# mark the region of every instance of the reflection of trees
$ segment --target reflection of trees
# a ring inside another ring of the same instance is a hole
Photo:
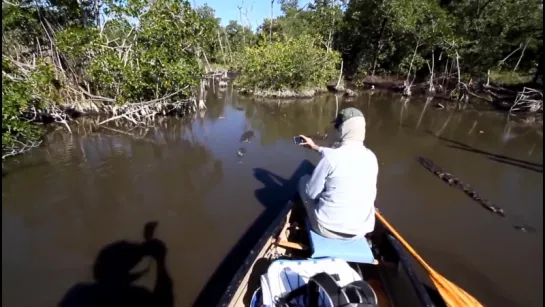
[[[237,104],[244,107],[247,119],[251,124],[253,129],[260,132],[261,142],[265,145],[272,144],[279,139],[290,139],[297,134],[315,135],[317,133],[331,133],[331,122],[334,118],[336,111],[348,107],[355,107],[363,111],[366,118],[368,133],[378,132],[385,123],[391,128],[398,128],[399,124],[400,104],[392,103],[393,96],[381,93],[364,93],[355,99],[348,99],[331,95],[325,95],[309,100],[271,100],[259,100],[246,97],[238,97]],[[392,123],[392,118],[398,119]],[[407,105],[404,112],[408,111]]]
[[[363,111],[366,118],[368,139],[372,142],[384,142],[393,137],[412,136],[416,130],[423,132],[427,131],[447,137],[474,142],[480,142],[484,139],[495,146],[504,146],[508,143],[515,142],[523,142],[528,147],[527,152],[532,153],[541,146],[541,136],[537,136],[535,131],[543,126],[533,124],[538,121],[532,118],[519,120],[516,123],[511,119],[502,114],[469,108],[462,110],[456,107],[437,108],[439,101],[430,98],[426,99],[416,97],[409,100],[400,99],[398,95],[380,92],[373,93],[367,92],[353,99],[339,98],[339,110],[351,106],[358,108]],[[253,129],[259,132],[262,144],[272,144],[279,139],[287,140],[300,133],[312,135],[321,132],[330,132],[331,127],[330,122],[335,114],[336,105],[335,96],[331,95],[324,95],[315,99],[309,100],[268,100],[260,101],[246,97],[235,97],[233,104],[244,107],[247,120],[251,123]],[[436,144],[430,139],[420,139],[428,145]]]
[[[90,236],[96,228],[120,227],[116,221],[130,219],[127,215],[139,216],[146,213],[161,216],[170,212],[179,212],[179,216],[199,216],[200,222],[206,224],[205,206],[201,205],[208,193],[222,180],[223,170],[221,161],[213,157],[211,152],[207,149],[183,121],[172,118],[165,118],[156,123],[156,127],[138,128],[128,131],[120,127],[111,126],[85,135],[82,131],[96,131],[91,120],[86,120],[77,125],[82,134],[69,134],[64,130],[54,131],[48,135],[43,149],[30,155],[42,155],[46,163],[38,168],[27,170],[24,175],[7,177],[7,184],[3,196],[8,207],[13,206],[15,210],[29,211],[23,214],[28,221],[45,221],[54,216],[65,227],[84,227]],[[30,204],[40,204],[41,202],[46,210],[34,210]],[[62,226],[55,229],[62,232]],[[29,196],[28,189],[33,191]]]
[[[281,100],[256,101],[249,98],[239,98],[239,104],[243,105],[246,110],[246,118],[251,124],[253,129],[259,131],[261,135],[261,143],[264,145],[274,144],[278,139],[291,139],[294,135],[299,133],[312,135],[318,132],[324,133],[330,126],[330,122],[334,118],[335,106],[335,100],[333,96],[325,95],[312,100],[288,102]]]
[[[205,201],[223,177],[223,165],[203,144],[186,119],[165,118],[156,123],[155,127],[127,129],[113,125],[107,127],[124,133],[95,127],[91,120],[81,121],[71,136],[64,130],[55,131],[48,135],[43,147],[31,152],[25,159],[44,160],[42,164],[19,172],[15,168],[12,174],[3,178],[3,222],[8,222],[3,230],[12,238],[4,245],[10,254],[3,265],[14,268],[10,274],[15,275],[11,288],[52,289],[43,285],[43,279],[33,279],[33,275],[46,276],[59,273],[59,280],[74,282],[80,280],[81,269],[87,269],[88,262],[105,243],[131,234],[147,220],[154,219],[161,223],[161,237],[169,246],[169,254],[174,261],[169,262],[169,267],[179,279],[185,276],[199,276],[201,266],[197,265],[210,241],[194,234],[205,226],[208,233],[221,233]],[[58,301],[69,284],[52,284],[54,290],[28,298],[22,305],[35,306],[44,305],[34,300]],[[191,297],[184,295],[187,285],[175,280],[176,294],[176,306],[189,306]],[[65,270],[66,265],[73,269]],[[21,237],[25,243],[20,245]]]
[[[206,102],[207,109],[206,110],[206,118],[214,122],[224,115],[227,102],[230,98],[230,93],[227,91],[231,91],[230,87],[226,92],[214,94],[211,90],[207,91]]]
[[[518,147],[527,148],[528,155],[532,154],[542,143],[542,139],[537,133],[542,127],[542,120],[537,120],[533,117],[514,120],[505,114],[494,111],[487,111],[472,109],[460,110],[454,107],[441,109],[436,106],[438,102],[433,99],[412,99],[408,101],[404,101],[389,95],[374,95],[372,107],[368,107],[365,103],[360,103],[368,121],[368,131],[373,131],[374,125],[369,123],[373,117],[368,115],[375,113],[380,119],[389,119],[386,126],[387,131],[382,129],[381,140],[390,135],[406,135],[412,131],[428,132],[433,135],[445,137],[465,142],[472,146],[484,143],[489,147],[499,148],[504,147],[511,143],[512,148]],[[393,131],[393,126],[397,131]]]

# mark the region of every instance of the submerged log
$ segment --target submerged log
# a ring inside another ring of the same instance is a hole
[[[478,202],[481,206],[490,211],[506,219],[508,219],[503,209],[490,201],[480,196],[470,185],[463,183],[460,179],[456,177],[452,174],[447,172],[443,169],[435,164],[434,162],[427,158],[422,157],[418,157],[417,159],[419,163],[432,173],[445,182],[451,186],[457,188],[461,190],[467,195],[474,200]],[[525,232],[534,232],[535,228],[531,226],[527,225],[513,225],[511,226],[517,230]]]

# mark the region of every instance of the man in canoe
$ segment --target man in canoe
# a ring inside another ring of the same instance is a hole
[[[342,239],[361,237],[374,230],[375,220],[375,207],[376,189],[378,173],[378,162],[375,154],[364,145],[366,129],[366,122],[362,112],[355,108],[347,108],[340,111],[333,123],[338,133],[340,146],[336,149],[317,146],[311,138],[301,135],[304,141],[301,145],[321,153],[321,159],[314,170],[311,176],[307,175],[301,178],[299,184],[299,193],[314,231],[327,238]]]

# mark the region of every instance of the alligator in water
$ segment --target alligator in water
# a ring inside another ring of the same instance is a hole
[[[251,140],[255,135],[254,131],[250,130],[244,131],[240,138],[240,142],[249,143],[250,143]]]
[[[419,163],[431,172],[448,184],[461,190],[474,200],[478,202],[482,206],[486,209],[502,217],[508,219],[503,209],[489,201],[481,197],[472,187],[467,184],[465,184],[459,179],[450,173],[447,172],[443,169],[435,164],[434,162],[427,158],[422,157],[418,157],[417,159]],[[525,225],[523,226],[519,225],[512,225],[515,229],[526,232],[534,232],[535,228],[531,226]]]

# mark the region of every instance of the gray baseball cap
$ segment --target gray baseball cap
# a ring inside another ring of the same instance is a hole
[[[359,110],[355,108],[351,107],[342,110],[338,113],[336,118],[331,123],[335,123],[335,128],[337,128],[343,123],[347,120],[354,117],[364,117],[363,113]]]

